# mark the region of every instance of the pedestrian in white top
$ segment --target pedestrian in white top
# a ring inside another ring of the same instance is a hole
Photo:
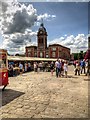
[[[88,60],[87,59],[85,63],[86,73],[86,77],[88,73]]]
[[[21,62],[19,63],[20,73],[23,73],[23,64]]]
[[[66,79],[67,77],[68,65],[67,61],[66,60],[63,67],[64,68],[64,72]]]
[[[25,63],[25,69],[24,67],[26,73],[27,71],[27,63]]]

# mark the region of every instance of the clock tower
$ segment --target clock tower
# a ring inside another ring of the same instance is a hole
[[[37,44],[38,42],[37,51],[37,57],[39,57],[46,58],[46,54],[47,44],[47,35],[46,28],[45,28],[43,23],[41,23],[40,27],[37,34]]]

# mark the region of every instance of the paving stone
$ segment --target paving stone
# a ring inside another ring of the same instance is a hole
[[[66,118],[75,118],[73,117],[80,118],[84,118],[88,117],[88,81],[84,81],[84,78],[88,77],[83,75],[79,76],[74,76],[73,72],[73,68],[71,65],[69,68],[70,71],[68,73],[72,77],[68,78],[56,78],[55,73],[54,71],[54,75],[52,78],[50,72],[44,72],[38,73],[38,74],[33,72],[25,73],[24,75],[20,75],[16,77],[10,77],[9,79],[10,83],[7,87],[6,90],[7,88],[6,95],[3,91],[3,104],[1,112],[2,112],[2,117],[5,118]],[[9,89],[10,91],[7,90]]]

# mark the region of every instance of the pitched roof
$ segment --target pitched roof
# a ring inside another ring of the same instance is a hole
[[[69,49],[71,48],[66,47],[56,43],[57,44],[51,44],[48,46],[59,46]]]

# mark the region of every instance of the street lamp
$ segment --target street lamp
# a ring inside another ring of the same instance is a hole
[[[90,78],[90,33],[88,36],[88,74]]]
[[[88,49],[85,56],[85,61],[87,58],[88,62],[88,70],[87,74],[88,76],[88,80],[90,80],[90,35],[88,35]]]
[[[90,49],[90,33],[88,36],[88,49]]]
[[[90,2],[88,2],[88,74],[90,80]]]

